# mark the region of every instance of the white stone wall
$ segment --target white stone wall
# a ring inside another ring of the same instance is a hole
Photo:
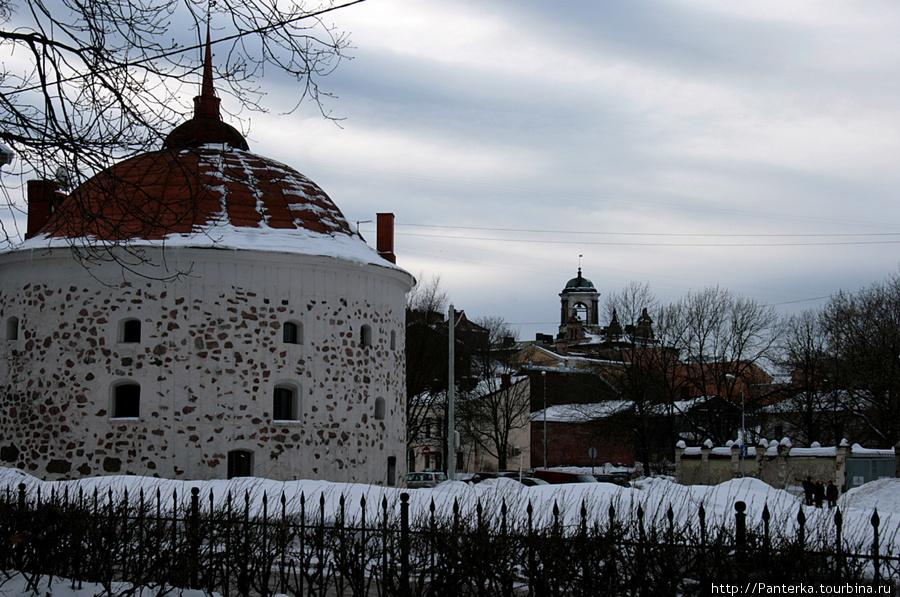
[[[133,474],[196,479],[226,478],[229,450],[251,450],[254,475],[276,479],[306,478],[388,484],[388,457],[396,458],[397,478],[403,471],[405,440],[404,298],[412,277],[400,270],[323,257],[260,252],[178,248],[164,250],[169,273],[189,272],[175,280],[155,280],[125,273],[115,262],[92,268],[90,275],[70,257],[68,250],[14,252],[0,256],[0,318],[4,322],[0,358],[0,464],[17,467],[49,480],[101,474]],[[112,387],[121,382],[140,384],[140,418],[111,419]],[[280,383],[300,391],[297,421],[272,421],[273,392]],[[136,345],[119,342],[120,323],[130,317],[141,321],[141,340]],[[302,344],[284,344],[281,326],[289,320],[302,326]],[[5,322],[18,317],[18,338],[9,340]],[[360,327],[371,326],[372,346],[361,347]],[[375,419],[376,398],[384,398],[384,419]],[[160,249],[147,249],[150,260],[161,264]],[[143,273],[164,277],[167,271],[142,269]]]

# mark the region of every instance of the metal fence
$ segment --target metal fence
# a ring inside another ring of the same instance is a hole
[[[357,596],[492,595],[707,595],[713,583],[796,582],[890,584],[900,577],[899,558],[886,547],[895,543],[880,536],[880,521],[876,510],[866,540],[845,538],[841,511],[835,510],[827,528],[809,528],[802,507],[796,517],[773,520],[766,507],[759,521],[748,521],[744,502],[738,502],[729,521],[709,522],[702,504],[687,523],[678,521],[672,507],[649,518],[641,507],[619,513],[611,504],[602,517],[591,517],[583,503],[574,524],[566,524],[558,506],[539,517],[529,503],[525,518],[511,516],[505,502],[488,510],[479,502],[469,511],[455,502],[451,511],[439,513],[433,502],[426,513],[411,516],[408,493],[392,504],[385,497],[374,511],[364,498],[351,505],[341,495],[337,514],[326,518],[325,496],[310,504],[303,495],[289,509],[284,494],[273,500],[263,493],[260,510],[251,506],[251,493],[202,498],[195,487],[188,496],[153,494],[62,492],[28,495],[24,483],[0,493],[0,570],[18,570],[36,587],[41,578],[56,577],[101,584],[112,595],[116,581],[154,587],[188,587],[227,595]]]

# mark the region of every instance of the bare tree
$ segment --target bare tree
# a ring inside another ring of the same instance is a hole
[[[610,293],[607,297],[604,305],[607,315],[607,319],[611,320],[614,312],[620,322],[625,322],[626,328],[630,325],[636,326],[641,317],[646,313],[656,313],[659,304],[648,283],[641,283],[633,281],[618,291]]]
[[[784,323],[781,350],[781,366],[791,374],[792,382],[786,398],[781,402],[776,416],[784,420],[793,429],[795,442],[808,445],[816,441],[834,441],[836,446],[841,440],[844,432],[843,421],[843,408],[838,407],[835,393],[829,380],[832,375],[829,371],[834,361],[828,353],[828,340],[821,313],[816,311],[806,311],[800,314],[787,317]]]
[[[875,284],[856,293],[841,292],[833,297],[822,313],[822,322],[827,334],[827,349],[831,356],[828,365],[828,374],[836,390],[840,391],[842,409],[859,423],[857,441],[878,446],[895,446],[900,440],[900,275],[894,274],[883,283]]]
[[[77,0],[0,0],[0,45],[4,54],[0,73],[0,145],[6,145],[17,155],[16,167],[21,174],[55,180],[66,190],[120,160],[159,147],[163,137],[191,111],[187,104],[200,80],[202,38],[210,23],[218,73],[218,88],[232,97],[222,105],[237,115],[260,109],[262,75],[288,78],[296,83],[295,109],[303,100],[311,100],[327,118],[332,116],[322,101],[329,95],[319,87],[320,79],[334,70],[347,49],[347,37],[323,21],[330,12],[365,0],[347,0],[342,3],[325,0],[320,4],[286,3],[275,0],[105,0],[101,2],[81,2]],[[3,171],[7,206],[12,207],[15,199],[9,192],[10,170]],[[16,233],[3,230],[5,243]]]
[[[622,398],[631,403],[633,416],[625,419],[631,424],[638,459],[648,468],[659,459],[673,461],[671,453],[674,449],[673,414],[670,396],[665,387],[666,369],[671,351],[658,342],[650,313],[658,311],[658,302],[647,283],[632,282],[618,292],[609,295],[604,306],[610,318],[614,316],[624,327],[626,334],[624,342],[620,342],[614,357],[622,365],[605,367],[605,377],[617,388]]]
[[[774,361],[780,330],[779,320],[773,307],[736,295],[732,291],[714,287],[692,292],[666,309],[662,318],[665,322],[663,342],[675,348],[683,364],[672,368],[667,374],[674,378],[669,386],[684,394],[699,396],[722,396],[742,400],[737,406],[752,412],[761,402],[764,396],[758,389],[764,377],[761,371],[771,366]],[[716,414],[704,412],[703,416],[695,417],[691,422],[696,432],[721,443],[733,437],[734,421]]]
[[[443,434],[444,407],[446,402],[447,370],[449,354],[445,315],[447,311],[449,300],[441,285],[439,275],[427,279],[420,274],[415,285],[406,296],[406,312],[407,442],[409,446],[427,438],[427,431],[440,428],[439,437]]]
[[[441,286],[440,276],[435,275],[426,280],[421,272],[417,277],[414,285],[406,295],[406,310],[420,313],[436,321],[441,320],[449,305],[449,299],[447,294]]]
[[[496,458],[501,470],[508,467],[507,461],[514,451],[510,438],[515,430],[523,428],[529,424],[530,396],[527,385],[515,386],[510,383],[510,378],[515,368],[512,361],[516,338],[515,334],[503,317],[482,317],[475,322],[487,332],[472,338],[473,369],[472,373],[477,381],[476,387],[461,398],[457,419],[460,429],[490,455]]]

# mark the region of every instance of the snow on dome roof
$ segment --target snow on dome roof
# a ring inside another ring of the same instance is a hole
[[[249,249],[332,256],[393,267],[353,231],[341,212],[320,187],[297,171],[275,161],[235,148],[208,145],[196,148],[169,149],[143,154],[122,162],[88,180],[65,199],[37,235],[17,247],[23,249],[51,246],[68,246],[69,239],[80,238],[102,241],[216,248]]]
[[[146,153],[121,162],[86,181],[64,200],[39,233],[47,236],[72,238],[89,237],[102,241],[161,240],[173,234],[209,233],[212,226],[227,225],[238,227],[280,229],[303,229],[324,234],[353,236],[352,230],[340,211],[321,188],[300,173],[280,163],[238,149],[207,145],[197,148],[172,149]]]

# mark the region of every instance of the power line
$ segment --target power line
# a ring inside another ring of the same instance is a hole
[[[461,240],[514,243],[529,243],[608,246],[648,246],[671,247],[761,247],[820,246],[880,245],[891,244],[900,244],[900,240],[842,241],[800,242],[783,242],[779,243],[763,242],[755,243],[751,242],[741,243],[700,243],[633,242],[615,241],[557,240],[543,239],[523,239],[496,237],[484,237],[434,234],[423,234],[396,232],[398,236],[420,237],[434,239]]]
[[[121,62],[106,68],[53,80],[52,85],[71,82],[101,73],[105,74],[113,71],[131,67],[196,50],[205,48],[205,43],[199,43],[195,45],[180,47],[132,61]],[[346,3],[318,10],[313,12],[274,22],[258,28],[241,32],[210,41],[211,45],[242,38],[247,35],[262,33],[285,26],[298,21],[323,15],[330,12],[355,5],[367,0],[351,0]],[[10,94],[21,93],[43,89],[49,84],[40,84],[31,87],[16,89],[6,93]]]
[[[769,233],[735,234],[713,233],[670,233],[636,232],[583,231],[507,228],[440,225],[404,223],[397,222],[395,226],[405,226],[409,227],[443,229],[533,233],[546,234],[575,234],[609,236],[638,236],[661,237],[723,237],[727,238],[738,237],[781,238],[804,237],[818,238],[863,237],[882,237],[887,236],[900,237],[900,232],[896,233],[799,233],[781,234]]]
[[[767,303],[771,306],[780,306],[814,301],[826,299],[830,299],[833,295],[825,295],[827,296],[822,296],[803,299],[794,300],[775,303]]]

